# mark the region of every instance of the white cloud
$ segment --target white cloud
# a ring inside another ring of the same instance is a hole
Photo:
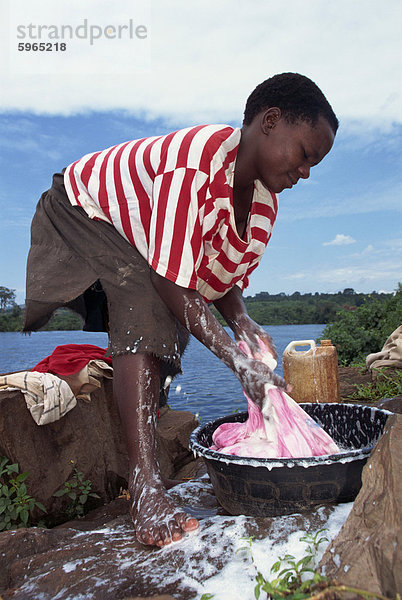
[[[402,194],[402,185],[399,172],[393,177],[388,177],[386,181],[379,180],[365,189],[363,188],[353,195],[348,189],[347,196],[335,186],[326,185],[326,193],[316,197],[310,192],[309,197],[305,192],[305,188],[299,187],[300,182],[291,193],[286,191],[281,194],[281,221],[293,222],[304,219],[325,218],[331,218],[339,216],[364,214],[382,211],[391,211],[402,212],[401,198]],[[304,210],[297,210],[301,200]],[[322,168],[319,176],[325,175]]]
[[[386,260],[390,256],[399,258],[402,254],[402,238],[395,238],[393,239],[379,240],[375,247],[371,244],[370,244],[360,252],[354,253],[350,256],[350,259],[356,259],[360,258],[364,259],[368,258],[370,261],[382,259]]]
[[[360,252],[353,253],[350,258],[361,258],[365,257],[374,253],[374,246],[371,244],[370,244]]]
[[[46,69],[46,55],[15,55],[17,42],[15,28],[8,27],[7,6],[24,14],[24,22],[80,23],[85,18],[100,25],[144,18],[150,1],[121,0],[117,3],[89,0],[84,3],[68,0],[18,0],[7,0],[1,4],[0,20],[3,24],[1,56],[9,54],[15,67],[19,61],[29,61],[30,73],[17,74],[18,68],[10,69],[6,57],[2,70],[2,94],[0,108],[29,110],[47,113],[69,114],[87,109],[106,110],[116,108],[145,112],[147,116],[160,115],[186,121],[240,121],[245,99],[258,82],[277,72],[298,71],[312,77],[322,88],[342,119],[368,120],[377,123],[402,122],[402,81],[394,75],[401,70],[400,36],[401,0],[387,0],[378,17],[378,0],[308,0],[288,0],[285,12],[281,3],[267,2],[244,3],[239,0],[206,0],[198,4],[180,0],[166,3],[162,0],[152,0],[152,16],[148,23],[151,66],[141,70],[136,62],[140,46],[131,40],[100,40],[91,46],[92,52],[83,58],[77,40],[71,40],[65,53],[47,57],[56,67],[41,75],[37,70]]]
[[[384,245],[389,248],[390,248],[395,251],[402,250],[402,238],[396,238],[394,239],[385,240],[384,242]]]
[[[285,276],[283,276],[283,279],[290,280],[300,280],[305,278],[306,277],[305,273],[301,272],[297,273],[296,273]]]
[[[349,245],[355,243],[356,241],[355,239],[348,235],[340,234],[336,234],[335,238],[331,241],[327,242],[325,242],[321,245],[325,246],[329,246],[333,245],[336,246],[340,246]]]
[[[387,259],[383,260],[371,260],[369,264],[349,263],[346,267],[334,268],[330,265],[318,267],[310,271],[303,280],[303,284],[297,284],[297,289],[301,292],[312,292],[317,291],[333,293],[348,287],[365,293],[369,293],[374,290],[382,290],[393,291],[397,286],[398,281],[401,281],[402,265],[401,260]],[[272,293],[283,290],[286,294],[295,291],[295,285],[292,281],[292,277],[281,275],[273,283],[275,287],[263,286],[254,286],[256,290],[267,289]],[[255,293],[253,289],[250,294]]]
[[[353,288],[357,283],[379,281],[386,279],[397,281],[401,279],[402,265],[402,261],[385,260],[383,261],[373,262],[367,265],[355,265],[351,264],[345,267],[333,269],[324,270],[316,274],[318,280],[331,282],[346,285],[350,282],[354,283]]]
[[[303,293],[315,291],[333,293],[348,287],[364,293],[369,293],[374,290],[382,290],[393,291],[397,286],[398,281],[401,281],[402,263],[401,259],[383,259],[375,258],[364,264],[357,260],[346,265],[338,268],[330,264],[326,265],[316,265],[300,279],[292,274],[288,275],[281,272],[276,273],[274,278],[270,272],[270,277],[260,278],[257,270],[250,287],[245,295],[253,295],[259,291],[264,290],[273,293],[283,292],[290,294],[297,290]]]

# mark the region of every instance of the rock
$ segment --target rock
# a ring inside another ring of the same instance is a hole
[[[76,407],[58,421],[42,426],[36,425],[28,410],[22,393],[18,391],[1,391],[0,396],[0,453],[20,465],[20,472],[29,471],[27,485],[29,494],[44,505],[55,523],[64,517],[64,508],[69,501],[64,497],[55,499],[53,495],[72,476],[74,465],[92,484],[92,490],[100,496],[100,500],[90,499],[93,507],[116,498],[120,489],[127,487],[128,469],[128,459],[120,424],[120,418],[113,398],[111,381],[104,378],[102,387],[91,394],[91,402],[79,401]],[[157,429],[157,454],[163,476],[170,478],[191,477],[198,471],[201,459],[195,461],[188,447],[189,434],[197,425],[197,420],[190,412],[174,411],[165,406],[160,412]],[[36,516],[41,517],[43,513],[38,512]]]
[[[340,366],[338,370],[339,376],[340,397],[342,401],[350,401],[349,396],[356,392],[356,385],[368,384],[372,382],[372,374],[367,370],[363,372],[360,368],[354,367],[342,367]]]
[[[279,553],[284,554],[288,540],[300,537],[302,531],[315,531],[326,526],[330,519],[339,520],[338,514],[345,515],[337,528],[336,533],[349,512],[348,505],[341,507],[321,507],[309,515],[291,515],[273,518],[233,517],[220,514],[212,488],[206,476],[197,481],[184,483],[170,490],[170,494],[178,504],[183,506],[199,517],[203,517],[199,531],[186,535],[182,541],[161,549],[143,546],[137,542],[123,500],[117,500],[106,506],[98,509],[80,521],[70,522],[51,530],[32,528],[0,533],[0,595],[3,600],[75,600],[83,598],[90,600],[111,600],[170,596],[182,600],[199,599],[203,593],[213,593],[217,600],[222,589],[222,574],[227,573],[224,585],[225,597],[240,598],[253,598],[256,570],[248,556],[235,551],[245,544],[243,537],[255,536],[255,544],[263,544],[258,550],[268,573],[267,551],[277,558]],[[231,585],[236,594],[231,594]]]
[[[378,403],[378,407],[395,413],[402,414],[402,395],[400,395],[393,398],[389,398],[383,399]]]
[[[392,415],[388,420],[382,436],[373,451],[363,470],[362,477],[362,488],[356,499],[348,519],[325,553],[320,564],[325,574],[343,584],[366,590],[389,597],[395,597],[397,592],[402,593],[402,539],[401,516],[402,480],[402,415]]]

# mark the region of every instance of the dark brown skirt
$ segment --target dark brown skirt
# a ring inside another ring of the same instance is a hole
[[[71,205],[65,191],[62,173],[53,176],[53,187],[43,194],[38,204],[31,226],[31,245],[27,265],[26,306],[23,330],[27,332],[37,330],[47,322],[55,309],[64,306],[70,307],[82,315],[85,321],[84,330],[107,331],[109,335],[109,354],[115,356],[126,353],[145,352],[154,354],[172,368],[172,375],[180,371],[180,358],[188,340],[188,332],[174,317],[152,285],[148,262],[117,231],[113,226],[103,221],[90,219],[82,208]]]

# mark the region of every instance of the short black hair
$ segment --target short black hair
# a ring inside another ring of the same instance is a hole
[[[335,134],[339,126],[339,122],[332,108],[323,93],[313,81],[307,77],[297,73],[283,73],[272,76],[257,86],[247,100],[244,115],[243,125],[249,125],[258,113],[272,107],[279,107],[286,121],[290,123],[295,123],[300,120],[309,122],[315,126],[320,116],[325,117]]]

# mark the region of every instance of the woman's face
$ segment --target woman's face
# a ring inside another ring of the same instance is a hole
[[[300,178],[307,179],[310,174],[310,169],[321,161],[331,148],[335,137],[331,127],[325,118],[320,117],[315,126],[305,121],[300,121],[296,124],[288,123],[282,116],[275,120],[270,119],[268,113],[264,114],[260,123],[260,134],[258,138],[258,147],[255,157],[255,166],[258,179],[270,190],[276,193],[282,192],[286,188],[290,188],[296,184]]]

